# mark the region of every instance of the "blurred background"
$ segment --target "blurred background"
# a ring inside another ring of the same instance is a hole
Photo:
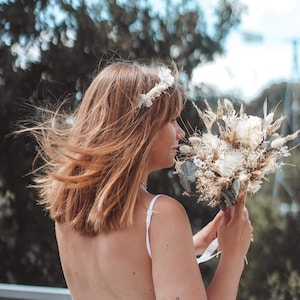
[[[78,106],[85,90],[97,70],[111,61],[120,58],[134,60],[162,61],[168,63],[173,60],[184,72],[182,80],[189,93],[189,99],[201,107],[205,98],[213,107],[219,98],[229,98],[238,106],[244,102],[248,113],[262,116],[262,104],[267,98],[269,110],[275,110],[275,116],[287,115],[281,134],[288,134],[299,128],[300,93],[298,60],[300,35],[300,2],[296,0],[277,1],[199,0],[118,0],[22,0],[8,1],[0,0],[0,282],[34,285],[65,287],[57,250],[53,225],[41,207],[37,205],[35,191],[27,187],[32,179],[30,173],[36,152],[36,145],[30,136],[10,136],[20,123],[36,117],[34,106],[56,107],[64,101],[64,109],[73,110]],[[245,268],[239,291],[238,300],[283,299],[300,299],[300,252],[299,171],[300,153],[295,147],[282,170],[269,177],[257,195],[248,198],[247,204],[254,229],[254,239],[248,255],[249,264]],[[194,231],[200,230],[217,212],[194,199],[181,196],[183,191],[173,170],[164,170],[151,175],[150,190],[154,193],[166,193],[178,199],[186,208]],[[203,127],[189,101],[182,115],[182,122],[189,125],[189,130]],[[217,260],[213,260],[200,266],[205,280],[209,282],[216,266]]]

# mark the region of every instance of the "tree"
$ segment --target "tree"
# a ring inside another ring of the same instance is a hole
[[[251,245],[249,252],[247,256],[249,263],[245,268],[241,283],[240,291],[238,299],[245,299],[256,300],[265,299],[276,300],[280,299],[289,300],[299,299],[300,295],[300,291],[298,282],[300,269],[298,254],[300,250],[300,226],[299,217],[300,211],[292,212],[284,212],[280,207],[280,203],[272,201],[272,194],[273,178],[270,178],[270,183],[265,183],[261,191],[253,197],[248,197],[247,205],[254,230],[254,241]]]
[[[292,156],[284,160],[285,164],[281,171],[269,177],[259,192],[254,197],[248,197],[247,205],[254,230],[254,242],[251,246],[248,255],[249,264],[245,269],[241,284],[239,295],[240,299],[248,299],[252,300],[267,299],[273,300],[278,299],[290,300],[299,299],[300,295],[299,280],[300,266],[298,256],[300,249],[300,243],[299,239],[300,233],[299,219],[300,209],[300,203],[297,196],[299,191],[298,182],[300,174],[299,165],[299,150],[295,149],[291,152]],[[254,115],[258,115],[263,116],[263,103],[267,99],[269,111],[275,111],[276,118],[285,114],[284,110],[286,97],[289,93],[289,87],[295,91],[294,95],[298,96],[299,84],[281,83],[272,85],[263,91],[261,95],[249,103],[246,108],[247,113]],[[282,180],[278,185],[278,192],[276,197],[274,197],[274,190],[279,173]],[[294,97],[294,103],[299,102],[299,96]],[[287,118],[285,122],[290,123],[291,118]]]
[[[52,224],[35,203],[35,193],[26,187],[31,181],[31,176],[23,176],[30,172],[35,153],[35,143],[27,136],[13,138],[5,136],[13,131],[19,120],[30,119],[34,113],[30,105],[46,104],[50,106],[59,105],[65,98],[64,109],[72,109],[78,105],[85,89],[91,80],[96,68],[100,68],[112,59],[120,57],[128,59],[143,59],[169,62],[173,60],[187,73],[186,79],[190,78],[194,67],[205,61],[212,60],[216,53],[222,53],[224,42],[228,34],[239,22],[244,8],[236,1],[222,0],[216,10],[214,31],[209,34],[202,11],[190,1],[183,1],[176,4],[166,0],[163,12],[157,12],[148,1],[135,1],[119,2],[115,0],[95,1],[47,0],[15,0],[0,3],[0,148],[0,224],[1,228],[0,251],[0,281],[4,282],[53,285],[62,286],[64,282],[59,264]],[[158,180],[159,189],[163,190],[169,183]]]

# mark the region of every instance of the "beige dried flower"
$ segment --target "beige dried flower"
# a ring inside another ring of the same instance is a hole
[[[285,145],[288,141],[296,139],[300,130],[284,137],[280,136],[276,132],[280,127],[285,117],[274,120],[274,112],[266,114],[266,104],[264,104],[265,118],[248,115],[244,112],[243,106],[240,107],[239,115],[237,114],[230,100],[226,99],[223,102],[219,101],[216,114],[205,100],[206,110],[202,111],[194,104],[199,116],[203,122],[206,128],[206,133],[196,133],[188,139],[188,144],[180,146],[180,154],[175,164],[176,173],[180,176],[186,188],[186,193],[198,195],[198,201],[208,201],[210,206],[220,205],[224,197],[234,197],[233,202],[236,200],[238,192],[247,192],[251,194],[258,192],[262,185],[268,174],[276,172],[283,164],[280,159],[290,155],[289,148]],[[238,191],[236,182],[239,182]],[[232,185],[236,185],[233,190]],[[193,192],[190,187],[194,188]]]

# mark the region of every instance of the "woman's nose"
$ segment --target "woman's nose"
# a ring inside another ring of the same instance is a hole
[[[178,126],[177,135],[176,136],[178,140],[180,140],[184,138],[185,136],[185,132],[184,131],[180,126],[179,124]]]

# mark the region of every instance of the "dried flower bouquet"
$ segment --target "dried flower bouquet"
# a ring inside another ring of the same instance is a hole
[[[218,205],[224,210],[228,206],[234,204],[240,192],[246,192],[253,195],[261,188],[263,181],[267,175],[276,171],[283,165],[281,158],[289,156],[290,152],[286,143],[296,138],[300,130],[284,137],[280,136],[277,132],[281,125],[284,117],[274,120],[274,112],[267,114],[267,103],[264,104],[264,118],[245,114],[242,104],[237,114],[233,105],[228,99],[218,102],[217,113],[213,111],[206,100],[206,110],[202,111],[194,105],[206,128],[205,134],[198,132],[188,138],[187,143],[180,146],[180,152],[175,164],[175,169],[185,190],[187,195],[196,194],[199,201],[208,201],[210,206],[214,207]]]

